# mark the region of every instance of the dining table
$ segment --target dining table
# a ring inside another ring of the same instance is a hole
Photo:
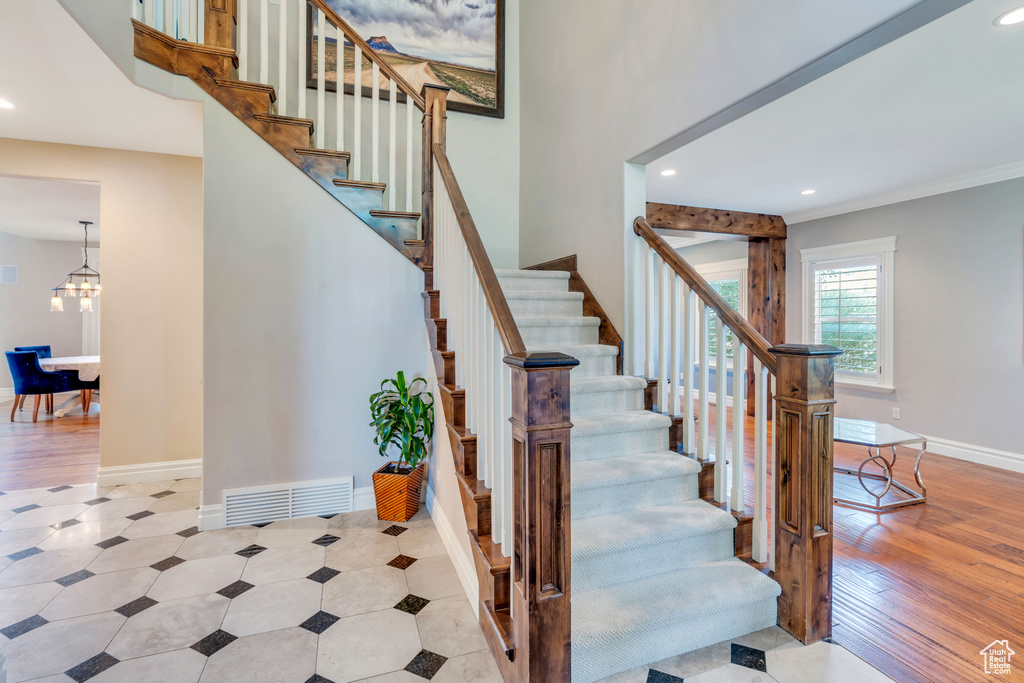
[[[59,357],[40,359],[39,364],[42,370],[47,372],[66,371],[76,371],[80,380],[88,382],[96,380],[100,375],[100,356],[95,354],[90,356],[81,356]],[[62,417],[76,407],[82,405],[81,393],[77,393],[62,403],[60,407],[54,410],[54,418]],[[93,404],[99,405],[99,400],[95,397]]]

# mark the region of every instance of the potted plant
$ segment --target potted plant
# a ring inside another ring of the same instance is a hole
[[[407,521],[418,511],[428,445],[432,436],[434,423],[433,398],[427,388],[427,381],[419,376],[407,384],[404,372],[399,371],[394,379],[383,380],[380,391],[369,397],[371,413],[376,434],[374,441],[382,457],[389,458],[389,450],[397,451],[399,460],[389,462],[372,474],[378,519],[390,521]]]

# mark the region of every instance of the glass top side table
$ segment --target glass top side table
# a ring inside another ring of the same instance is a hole
[[[842,506],[874,512],[885,512],[907,506],[925,503],[927,499],[926,488],[921,478],[920,467],[927,445],[926,438],[890,425],[871,421],[842,418],[834,418],[834,438],[836,442],[848,443],[867,447],[868,457],[855,469],[835,466],[833,472],[857,476],[860,485],[875,501],[874,505],[858,500],[833,497],[834,503]],[[896,446],[908,446],[920,443],[914,466],[914,475],[919,492],[896,480],[893,471],[897,457]],[[882,503],[882,499],[894,487],[906,494],[909,498]],[[865,472],[865,467],[872,462],[881,468],[881,473]],[[868,481],[885,482],[880,491],[870,489]],[[888,449],[892,456],[887,459],[882,449]]]

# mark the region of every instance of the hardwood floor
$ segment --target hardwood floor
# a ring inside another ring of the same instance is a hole
[[[899,682],[1024,681],[1024,475],[928,453],[920,470],[929,495],[927,503],[878,514],[834,506],[833,640]],[[995,640],[1007,639],[1016,653],[1014,673],[1005,677],[985,674],[980,651]],[[835,463],[856,468],[867,454],[864,447],[835,443]],[[895,474],[900,482],[912,483],[915,448],[899,448]],[[835,490],[845,496],[870,500],[851,476],[836,475]],[[748,507],[752,501],[753,462],[748,454],[745,485]],[[752,454],[753,419],[748,417],[745,426],[746,453]],[[710,434],[715,434],[712,408]]]
[[[13,424],[9,419],[13,400],[0,405],[3,419],[0,423],[0,491],[95,482],[100,461],[100,417],[95,406],[87,417],[77,408],[65,417],[55,419],[51,414],[45,414],[41,406],[37,423],[32,423],[32,407],[33,399],[29,397],[23,410],[17,413]],[[62,399],[54,397],[58,407]]]

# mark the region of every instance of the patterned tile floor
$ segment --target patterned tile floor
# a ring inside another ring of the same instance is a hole
[[[168,683],[345,683],[353,681],[396,683],[421,681],[501,683],[498,673],[453,566],[426,511],[405,523],[378,522],[373,510],[204,532],[197,531],[198,479],[128,485],[106,490],[89,485],[0,493],[0,656],[4,657],[8,683],[134,682],[158,680]],[[824,643],[804,648],[776,628],[611,677],[606,683],[701,681],[856,681],[860,683],[888,680],[841,648]]]

